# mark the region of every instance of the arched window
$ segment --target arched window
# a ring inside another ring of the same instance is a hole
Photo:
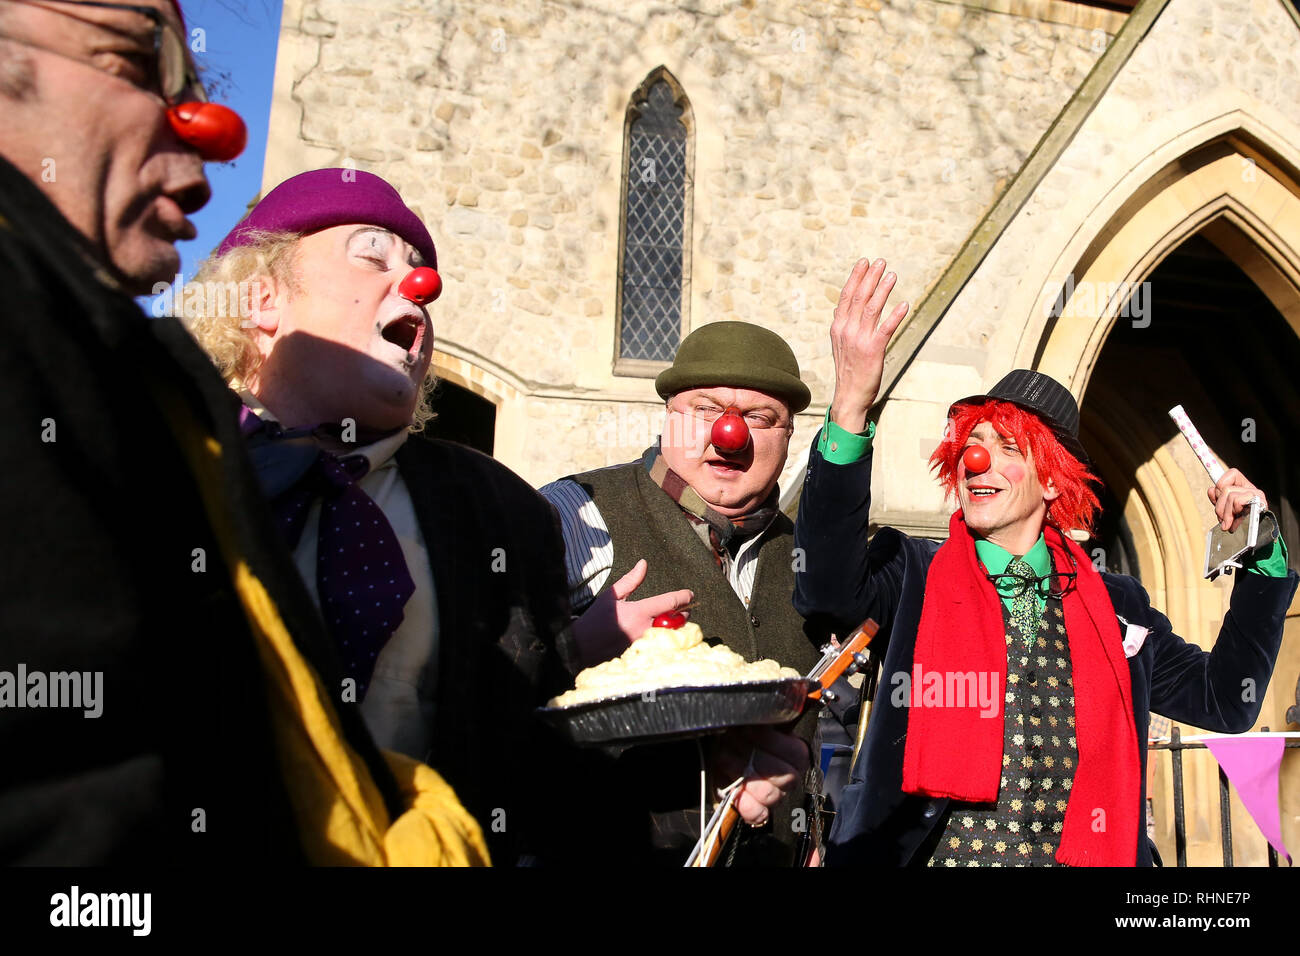
[[[693,124],[689,102],[676,79],[665,67],[655,69],[632,96],[625,119],[625,159],[621,205],[618,286],[618,330],[614,373],[651,377],[671,361],[687,327],[689,303],[693,145]]]

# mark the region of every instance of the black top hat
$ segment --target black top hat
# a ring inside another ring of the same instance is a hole
[[[1070,391],[1054,379],[1042,373],[1024,369],[1016,369],[1004,376],[987,394],[971,396],[954,403],[949,410],[949,416],[957,404],[976,404],[993,399],[1009,402],[1038,416],[1053,432],[1064,448],[1085,465],[1091,462],[1078,438],[1079,424],[1079,407]]]

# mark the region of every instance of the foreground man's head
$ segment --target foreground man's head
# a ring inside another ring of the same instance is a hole
[[[148,294],[155,283],[172,279],[180,264],[174,243],[196,236],[188,217],[207,202],[211,191],[203,171],[204,159],[230,159],[242,149],[245,133],[242,121],[231,111],[207,102],[190,56],[178,8],[168,0],[143,0],[133,5],[63,0],[0,0],[0,118],[6,131],[0,141],[0,154],[38,185],[131,294]]]

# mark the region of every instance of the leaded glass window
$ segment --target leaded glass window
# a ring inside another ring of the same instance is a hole
[[[689,228],[691,144],[689,106],[675,81],[662,67],[645,80],[628,110],[619,294],[619,342],[616,370],[625,374],[652,374],[673,358],[685,328],[689,281]]]

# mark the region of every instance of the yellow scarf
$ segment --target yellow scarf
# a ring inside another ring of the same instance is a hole
[[[398,819],[390,820],[384,801],[365,763],[347,743],[331,701],[320,678],[297,649],[269,593],[239,554],[220,475],[221,444],[198,424],[183,397],[156,381],[152,389],[172,427],[195,477],[208,516],[255,638],[264,671],[277,753],[305,855],[312,864],[323,865],[408,866],[440,865],[451,866],[490,865],[480,828],[438,773],[420,762],[392,752],[384,752],[406,808]]]

